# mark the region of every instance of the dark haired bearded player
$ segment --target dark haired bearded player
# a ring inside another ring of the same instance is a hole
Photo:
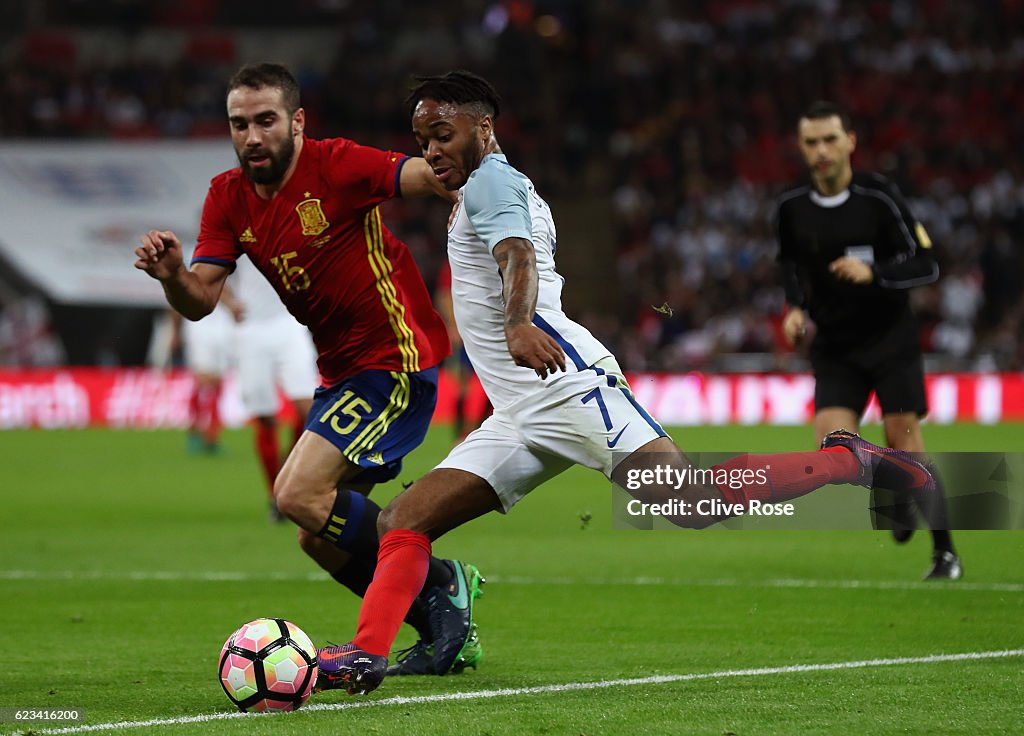
[[[244,253],[264,275],[293,316],[312,331],[323,385],[317,390],[302,434],[274,482],[276,507],[299,526],[299,546],[337,580],[361,597],[373,577],[378,553],[377,520],[381,509],[366,497],[373,485],[397,477],[403,457],[423,441],[436,403],[438,365],[450,351],[445,324],[432,306],[429,294],[406,246],[383,226],[377,205],[396,196],[447,195],[424,160],[362,146],[343,138],[320,140],[305,137],[297,83],[286,68],[272,63],[244,67],[230,80],[227,101],[228,122],[240,166],[215,177],[208,191],[191,270],[183,266],[181,241],[170,231],[151,231],[144,235],[135,266],[160,281],[170,305],[187,318],[197,320],[212,312],[237,259]],[[481,652],[471,614],[482,580],[473,565],[430,557],[421,589],[398,615],[419,631],[424,673],[446,674],[478,663]]]

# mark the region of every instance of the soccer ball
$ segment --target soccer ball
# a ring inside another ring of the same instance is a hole
[[[219,657],[219,675],[221,684],[229,699],[242,711],[288,711],[298,709],[309,697],[317,677],[317,651],[308,636],[293,623],[279,618],[261,618],[245,624],[233,633],[224,644]]]

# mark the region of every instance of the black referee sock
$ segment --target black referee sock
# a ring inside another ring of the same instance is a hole
[[[945,492],[943,483],[934,465],[929,464],[928,468],[937,483],[934,493],[914,492],[914,500],[921,513],[932,536],[933,548],[938,551],[953,551]]]
[[[931,530],[933,544],[933,548],[938,551],[945,551],[954,552],[950,533],[948,530],[942,529]]]

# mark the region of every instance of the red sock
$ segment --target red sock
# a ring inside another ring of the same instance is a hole
[[[717,475],[721,468],[728,472],[728,481],[716,482],[726,502],[747,504],[752,500],[767,502],[779,502],[802,496],[826,484],[855,482],[861,475],[861,466],[854,454],[842,447],[834,447],[812,452],[801,452],[759,455],[741,455],[713,467]]]
[[[221,428],[221,423],[219,411],[219,401],[221,384],[217,383],[208,390],[208,395],[206,409],[208,419],[205,431],[205,437],[207,444],[212,445],[216,444],[219,437],[219,433]]]
[[[196,431],[200,432],[207,443],[215,443],[219,434],[220,422],[218,407],[219,385],[200,385],[196,390],[194,401],[196,411],[193,424]]]
[[[255,445],[267,483],[269,495],[273,496],[273,487],[279,468],[278,442],[276,425],[255,419]]]
[[[189,427],[191,432],[199,433],[201,428],[200,421],[200,396],[202,392],[201,386],[198,382],[193,384],[189,400]]]
[[[197,422],[199,430],[205,437],[211,424],[211,409],[215,395],[209,386],[204,386],[199,390],[198,401],[198,411]]]
[[[426,578],[431,552],[431,544],[427,535],[403,529],[387,532],[380,540],[377,567],[373,580],[366,591],[360,611],[356,635],[352,643],[370,654],[387,656],[413,600],[421,591]]]

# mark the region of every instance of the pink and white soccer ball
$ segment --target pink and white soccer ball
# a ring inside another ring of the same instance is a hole
[[[229,699],[242,711],[288,711],[297,709],[309,698],[317,677],[317,651],[308,636],[294,624],[281,618],[260,618],[243,625],[228,638],[221,650],[219,661],[219,675],[221,684]]]

